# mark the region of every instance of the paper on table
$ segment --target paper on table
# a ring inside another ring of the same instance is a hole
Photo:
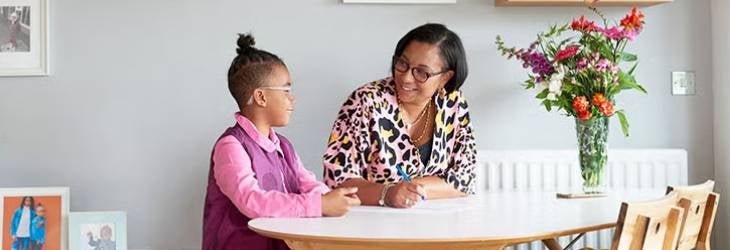
[[[418,202],[415,206],[406,209],[375,206],[362,206],[352,207],[350,211],[357,212],[384,213],[408,213],[412,214],[417,213],[422,214],[445,213],[451,213],[460,212],[466,210],[477,209],[484,206],[480,203],[476,202],[472,199],[468,198],[456,198],[454,199],[426,200]]]

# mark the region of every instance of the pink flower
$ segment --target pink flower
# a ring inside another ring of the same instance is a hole
[[[614,26],[614,27],[607,29],[599,28],[599,31],[604,34],[604,36],[610,39],[616,40],[620,40],[626,37],[625,36],[624,31],[618,28],[619,27]]]
[[[601,71],[608,72],[612,67],[612,65],[610,61],[606,59],[600,59],[596,65],[596,70]]]
[[[630,41],[633,41],[638,35],[638,31],[636,30],[624,30],[623,32],[624,37]]]
[[[579,72],[583,72],[584,71],[588,68],[588,63],[589,65],[588,59],[584,57],[581,57],[576,63],[576,68]]]

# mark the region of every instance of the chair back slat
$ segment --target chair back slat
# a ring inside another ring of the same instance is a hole
[[[666,250],[672,250],[676,248],[678,240],[678,236],[680,228],[680,219],[684,209],[676,205],[678,194],[673,192],[660,199],[652,201],[627,203],[627,202],[622,203],[617,222],[616,232],[615,232],[611,247],[612,250],[626,249],[635,250],[659,249]]]
[[[710,249],[710,243],[709,239],[716,214],[719,197],[719,195],[713,192],[714,186],[714,181],[709,180],[704,183],[696,185],[688,186],[668,187],[667,192],[674,192],[678,193],[678,198],[677,205],[685,209],[681,222],[679,238],[678,250],[700,249]]]

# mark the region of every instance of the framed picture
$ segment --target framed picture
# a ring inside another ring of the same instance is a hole
[[[70,249],[81,250],[94,250],[98,249],[111,250],[127,250],[127,243],[126,212],[122,211],[114,211],[110,212],[74,212],[70,214],[69,223],[69,233]]]
[[[451,4],[456,3],[456,0],[343,0],[343,3],[364,3],[385,4]]]
[[[0,237],[0,249],[4,250],[21,249],[39,249],[34,247],[40,247],[40,249],[67,249],[66,235],[67,221],[69,210],[69,187],[49,187],[47,188],[0,188],[0,206],[3,212],[0,221],[2,237]]]
[[[49,0],[0,0],[0,76],[43,76],[49,74],[49,8],[48,4]]]

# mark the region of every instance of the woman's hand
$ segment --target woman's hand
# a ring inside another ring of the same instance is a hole
[[[341,216],[345,214],[349,211],[350,206],[356,206],[360,205],[360,201],[356,194],[359,188],[355,187],[349,188],[338,188],[333,190],[322,196],[321,203],[323,216],[332,216],[337,217]]]
[[[385,200],[387,205],[392,207],[399,208],[408,208],[412,207],[422,200],[426,198],[426,192],[423,186],[407,182],[401,182],[391,187],[387,192]]]

